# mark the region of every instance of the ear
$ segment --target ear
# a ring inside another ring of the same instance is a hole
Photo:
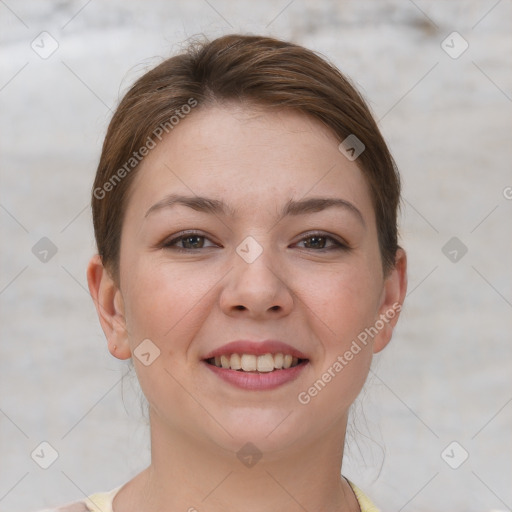
[[[124,303],[121,292],[111,276],[104,266],[99,255],[94,255],[90,261],[87,270],[87,277],[89,290],[94,302],[101,325],[108,342],[109,351],[117,358],[123,360],[131,357],[131,352],[129,347],[125,316]]]
[[[384,281],[383,289],[376,322],[376,327],[379,327],[379,333],[374,337],[373,352],[377,353],[384,349],[391,339],[393,330],[397,322],[405,297],[407,289],[407,260],[405,250],[398,248],[395,259],[395,265],[386,277]]]

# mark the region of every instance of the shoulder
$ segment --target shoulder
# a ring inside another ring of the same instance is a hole
[[[77,501],[66,504],[53,508],[47,508],[43,510],[39,510],[38,512],[112,512],[112,502],[114,497],[119,489],[117,488],[108,492],[98,493],[91,495],[87,498],[85,500]]]

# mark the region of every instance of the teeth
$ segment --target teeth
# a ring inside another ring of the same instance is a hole
[[[246,371],[256,371],[257,367],[257,358],[255,355],[243,354],[241,357],[241,365],[243,370]]]
[[[281,354],[283,353],[272,354],[268,353],[263,355],[258,356],[250,354],[235,354],[217,356],[208,361],[219,368],[237,370],[242,370],[248,372],[259,372],[266,373],[281,369],[287,369],[295,366],[299,363],[299,359],[289,354]]]
[[[257,359],[257,370],[260,372],[270,372],[274,370],[274,359],[272,355],[270,354],[264,354],[266,355],[259,356]]]
[[[230,368],[233,370],[238,370],[242,369],[240,355],[236,354],[232,354],[230,360]]]

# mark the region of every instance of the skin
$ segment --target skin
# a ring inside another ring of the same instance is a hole
[[[391,338],[398,312],[307,405],[299,403],[297,394],[308,389],[349,348],[358,335],[404,299],[406,288],[406,254],[398,250],[395,267],[384,276],[378,243],[376,223],[368,185],[356,162],[350,162],[338,149],[339,140],[321,123],[293,110],[272,111],[233,103],[200,108],[183,120],[142,162],[132,185],[122,230],[119,284],[114,281],[95,255],[88,266],[88,283],[111,354],[120,359],[129,359],[142,340],[150,339],[161,352],[149,367],[132,357],[140,384],[150,406],[152,464],[123,487],[114,501],[114,512],[181,510],[217,511],[306,510],[360,510],[347,480],[340,477],[348,411],[365,382],[373,354],[383,349]],[[209,351],[237,339],[284,341],[308,355],[309,363],[297,379],[271,391],[244,391],[221,380],[201,361]],[[169,194],[206,197],[224,201],[233,212],[212,214],[180,205],[146,211]],[[358,209],[361,218],[350,208],[337,207],[280,218],[278,214],[288,201],[314,197],[343,199]],[[190,240],[186,253],[161,245],[183,230],[197,230],[204,238]],[[264,252],[249,264],[234,250],[248,236],[254,237]],[[263,454],[261,461],[249,469],[235,455],[249,441]],[[339,249],[331,239],[311,239],[311,232],[346,243],[349,249]]]

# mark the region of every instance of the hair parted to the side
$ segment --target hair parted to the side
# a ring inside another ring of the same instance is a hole
[[[364,143],[365,148],[356,161],[364,174],[370,189],[376,216],[379,242],[384,272],[393,267],[398,246],[397,219],[400,197],[400,179],[394,161],[365,101],[350,82],[340,71],[310,50],[295,44],[268,37],[232,34],[218,38],[210,42],[191,43],[185,52],[166,60],[137,80],[121,101],[108,127],[93,187],[92,202],[93,223],[98,251],[104,265],[115,279],[119,280],[119,258],[122,224],[130,186],[142,157],[161,140],[163,134],[170,133],[175,119],[183,118],[185,114],[193,115],[193,108],[226,101],[248,102],[271,108],[290,108],[315,118],[331,129],[341,142],[350,135],[354,135]]]

